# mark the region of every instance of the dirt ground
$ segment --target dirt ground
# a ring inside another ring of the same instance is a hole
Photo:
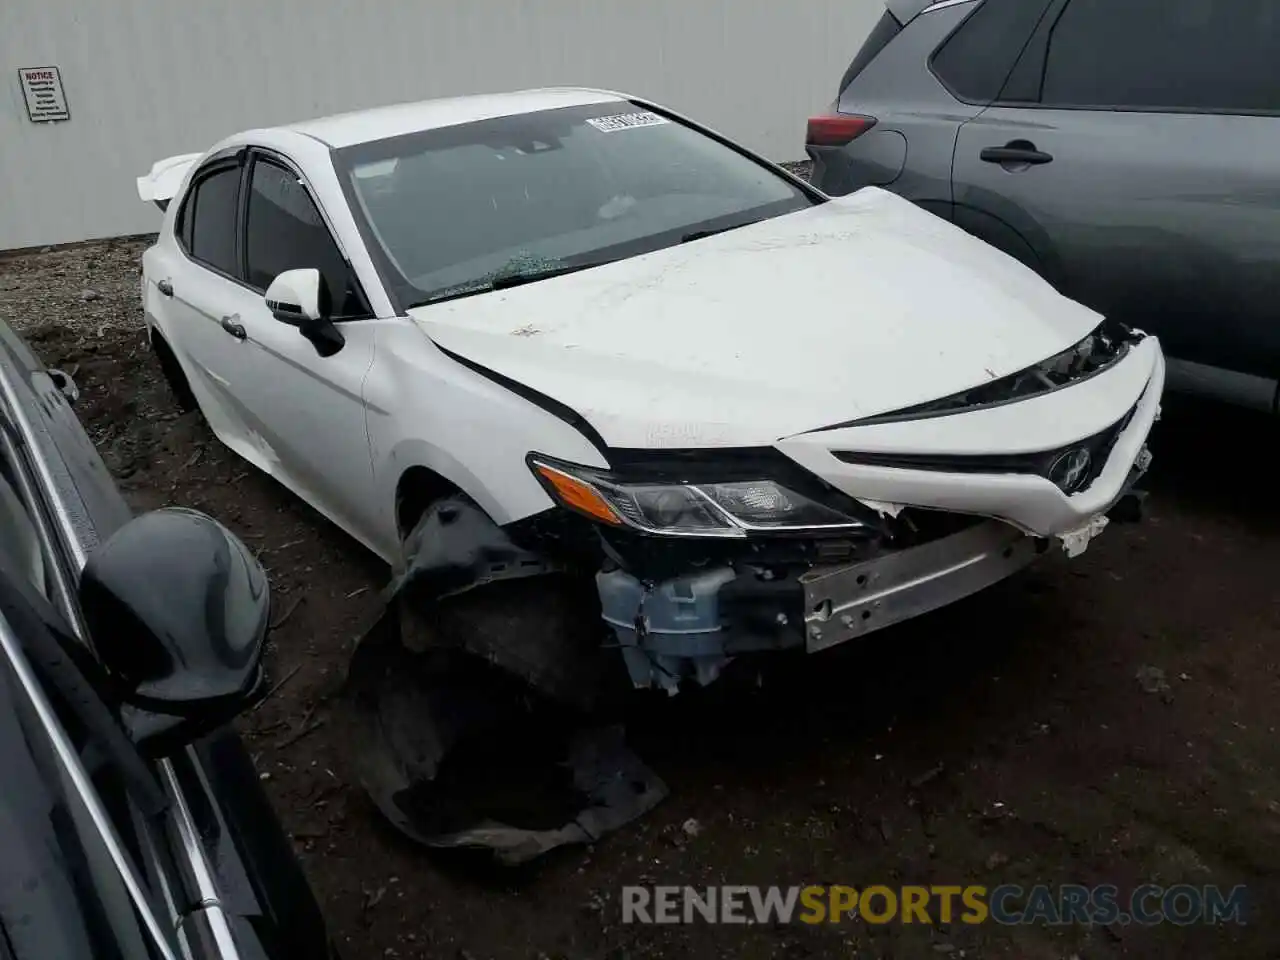
[[[671,786],[671,797],[647,818],[589,849],[564,850],[531,869],[504,873],[426,854],[387,829],[346,772],[347,735],[331,701],[355,639],[376,611],[387,571],[298,500],[222,447],[195,417],[178,417],[144,340],[136,299],[138,241],[117,241],[0,259],[0,315],[20,326],[46,361],[70,371],[81,386],[80,416],[136,510],[179,503],[211,512],[257,549],[271,576],[277,613],[269,660],[277,691],[240,726],[348,960],[397,957],[492,958],[788,957],[1259,958],[1280,956],[1280,749],[1275,732],[1280,715],[1280,504],[1273,467],[1274,422],[1230,409],[1171,401],[1156,436],[1148,519],[1141,525],[1115,526],[1075,562],[1056,556],[969,602],[815,657],[784,657],[749,666],[707,690],[670,700],[639,697],[629,711],[630,741]],[[1249,885],[1255,906],[1248,926],[1205,927],[793,926],[633,926],[620,923],[619,892],[623,884],[884,884],[1115,883],[1123,889],[1144,882]]]

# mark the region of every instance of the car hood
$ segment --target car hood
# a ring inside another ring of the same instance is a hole
[[[683,448],[764,445],[794,434],[891,411],[956,393],[1033,365],[1082,339],[1102,318],[1058,293],[1022,264],[896,195],[870,187],[853,195],[725,233],[545,281],[412,309],[410,315],[436,344],[455,355],[571,407],[612,447]]]

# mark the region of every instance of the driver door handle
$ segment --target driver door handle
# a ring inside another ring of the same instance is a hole
[[[234,314],[221,317],[220,325],[225,332],[239,340],[245,340],[247,337],[247,332],[242,324],[239,323],[239,314]]]
[[[162,279],[157,284],[157,289],[164,297],[172,297],[174,293],[174,289],[172,283],[167,279]]]

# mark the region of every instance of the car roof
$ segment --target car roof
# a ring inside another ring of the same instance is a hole
[[[283,128],[317,138],[332,147],[338,148],[433,129],[504,116],[510,116],[553,109],[614,101],[622,102],[627,99],[624,95],[606,91],[581,88],[543,88],[496,94],[476,95],[398,104],[357,111],[287,125]]]

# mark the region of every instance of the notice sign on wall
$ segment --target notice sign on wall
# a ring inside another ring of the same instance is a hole
[[[69,119],[69,111],[58,68],[54,66],[19,68],[20,80],[29,117],[34,122],[60,121]]]

